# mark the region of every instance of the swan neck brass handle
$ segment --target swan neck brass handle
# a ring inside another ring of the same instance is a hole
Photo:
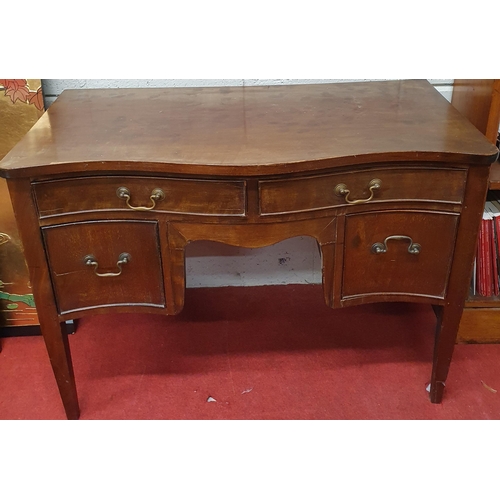
[[[375,254],[379,254],[386,253],[388,248],[387,249],[387,244],[389,240],[409,240],[408,253],[414,255],[418,255],[421,250],[421,245],[413,242],[412,238],[408,236],[402,235],[394,235],[386,238],[383,243],[378,242],[373,244],[371,248],[371,252]]]
[[[151,193],[150,198],[152,205],[147,207],[141,206],[133,206],[130,204],[131,194],[129,189],[125,187],[119,187],[116,192],[118,198],[125,200],[128,207],[133,210],[140,211],[148,211],[153,210],[156,206],[156,202],[163,200],[165,197],[165,193],[161,189],[157,188],[153,189]]]
[[[347,185],[342,183],[337,185],[334,190],[334,191],[337,196],[345,197],[345,201],[349,204],[354,205],[368,202],[372,200],[375,194],[375,191],[381,188],[382,182],[380,179],[373,179],[368,183],[368,188],[370,192],[370,196],[366,199],[362,199],[352,200],[348,198],[351,192],[347,187]]]
[[[122,275],[122,266],[128,263],[131,259],[131,255],[125,252],[119,255],[116,265],[120,271],[117,272],[99,273],[98,270],[99,263],[93,255],[88,255],[84,257],[84,261],[85,265],[94,267],[94,272],[96,276],[101,277],[116,277]]]

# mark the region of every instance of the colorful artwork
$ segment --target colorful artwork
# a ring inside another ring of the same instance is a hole
[[[18,326],[37,325],[38,321],[27,269],[20,240],[18,234],[13,211],[5,179],[0,179],[0,326]],[[44,107],[41,80],[21,79],[0,79],[0,160],[25,135],[43,113]]]
[[[43,95],[41,85],[35,90],[30,89],[27,79],[0,79],[0,91],[4,90],[4,95],[9,97],[14,104],[18,101],[28,104],[34,105],[38,110],[43,111],[44,109]]]

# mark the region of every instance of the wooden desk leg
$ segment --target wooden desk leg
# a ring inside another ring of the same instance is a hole
[[[8,184],[17,223],[27,262],[33,289],[33,293],[41,329],[67,417],[71,419],[79,418],[79,409],[67,333],[65,325],[60,323],[48,267],[45,258],[45,251],[41,233],[38,222],[37,210],[31,195],[30,179],[9,179]]]
[[[461,310],[451,306],[443,306],[434,308],[437,314],[437,322],[433,364],[430,388],[430,399],[432,403],[441,403],[446,380],[449,370],[453,352],[456,341],[456,335],[461,317]]]
[[[478,229],[482,217],[488,182],[489,166],[469,168],[466,193],[458,229],[454,255],[445,300],[445,305],[434,307],[437,317],[437,324],[430,391],[430,399],[432,403],[440,403],[442,399],[445,385],[456,340],[458,329],[470,283],[473,261],[476,249]]]
[[[66,325],[56,320],[45,321],[42,327],[42,333],[51,364],[66,414],[68,419],[78,419],[80,414],[75,381],[68,339],[68,335]]]

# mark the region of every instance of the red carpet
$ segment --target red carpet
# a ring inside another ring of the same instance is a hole
[[[437,406],[430,403],[425,388],[430,376],[435,318],[430,306],[410,304],[380,304],[332,310],[324,305],[321,287],[296,285],[248,288],[187,289],[185,310],[177,317],[146,315],[106,315],[82,319],[76,333],[70,337],[82,419],[499,419],[500,413],[500,345],[457,345],[443,403]],[[1,338],[3,349],[0,355],[0,419],[65,419],[63,409],[41,337]]]

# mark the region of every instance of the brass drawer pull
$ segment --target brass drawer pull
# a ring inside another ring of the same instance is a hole
[[[421,245],[417,243],[413,243],[413,239],[408,236],[400,235],[394,235],[386,238],[383,243],[376,243],[372,245],[371,250],[372,253],[376,254],[387,253],[387,242],[390,240],[409,240],[410,243],[408,249],[408,253],[415,255],[419,254],[421,249]]]
[[[127,264],[131,259],[130,254],[126,253],[121,253],[118,258],[117,265],[119,271],[114,273],[99,273],[97,270],[99,265],[96,259],[93,255],[88,255],[84,257],[84,261],[87,266],[94,266],[94,273],[99,277],[114,277],[122,275],[122,265]]]
[[[132,206],[129,202],[131,197],[130,190],[125,187],[119,187],[116,192],[118,198],[125,200],[128,207],[131,209],[138,211],[147,211],[152,210],[156,207],[156,202],[162,200],[166,197],[164,193],[160,188],[156,188],[151,192],[150,199],[152,203],[152,206],[145,207],[141,206]]]
[[[371,194],[369,198],[365,199],[351,200],[349,199],[350,191],[345,184],[341,183],[336,186],[334,191],[337,196],[345,197],[345,201],[349,204],[359,204],[368,202],[372,200],[374,196],[376,190],[380,189],[382,182],[380,179],[373,179],[369,182],[368,187]]]

